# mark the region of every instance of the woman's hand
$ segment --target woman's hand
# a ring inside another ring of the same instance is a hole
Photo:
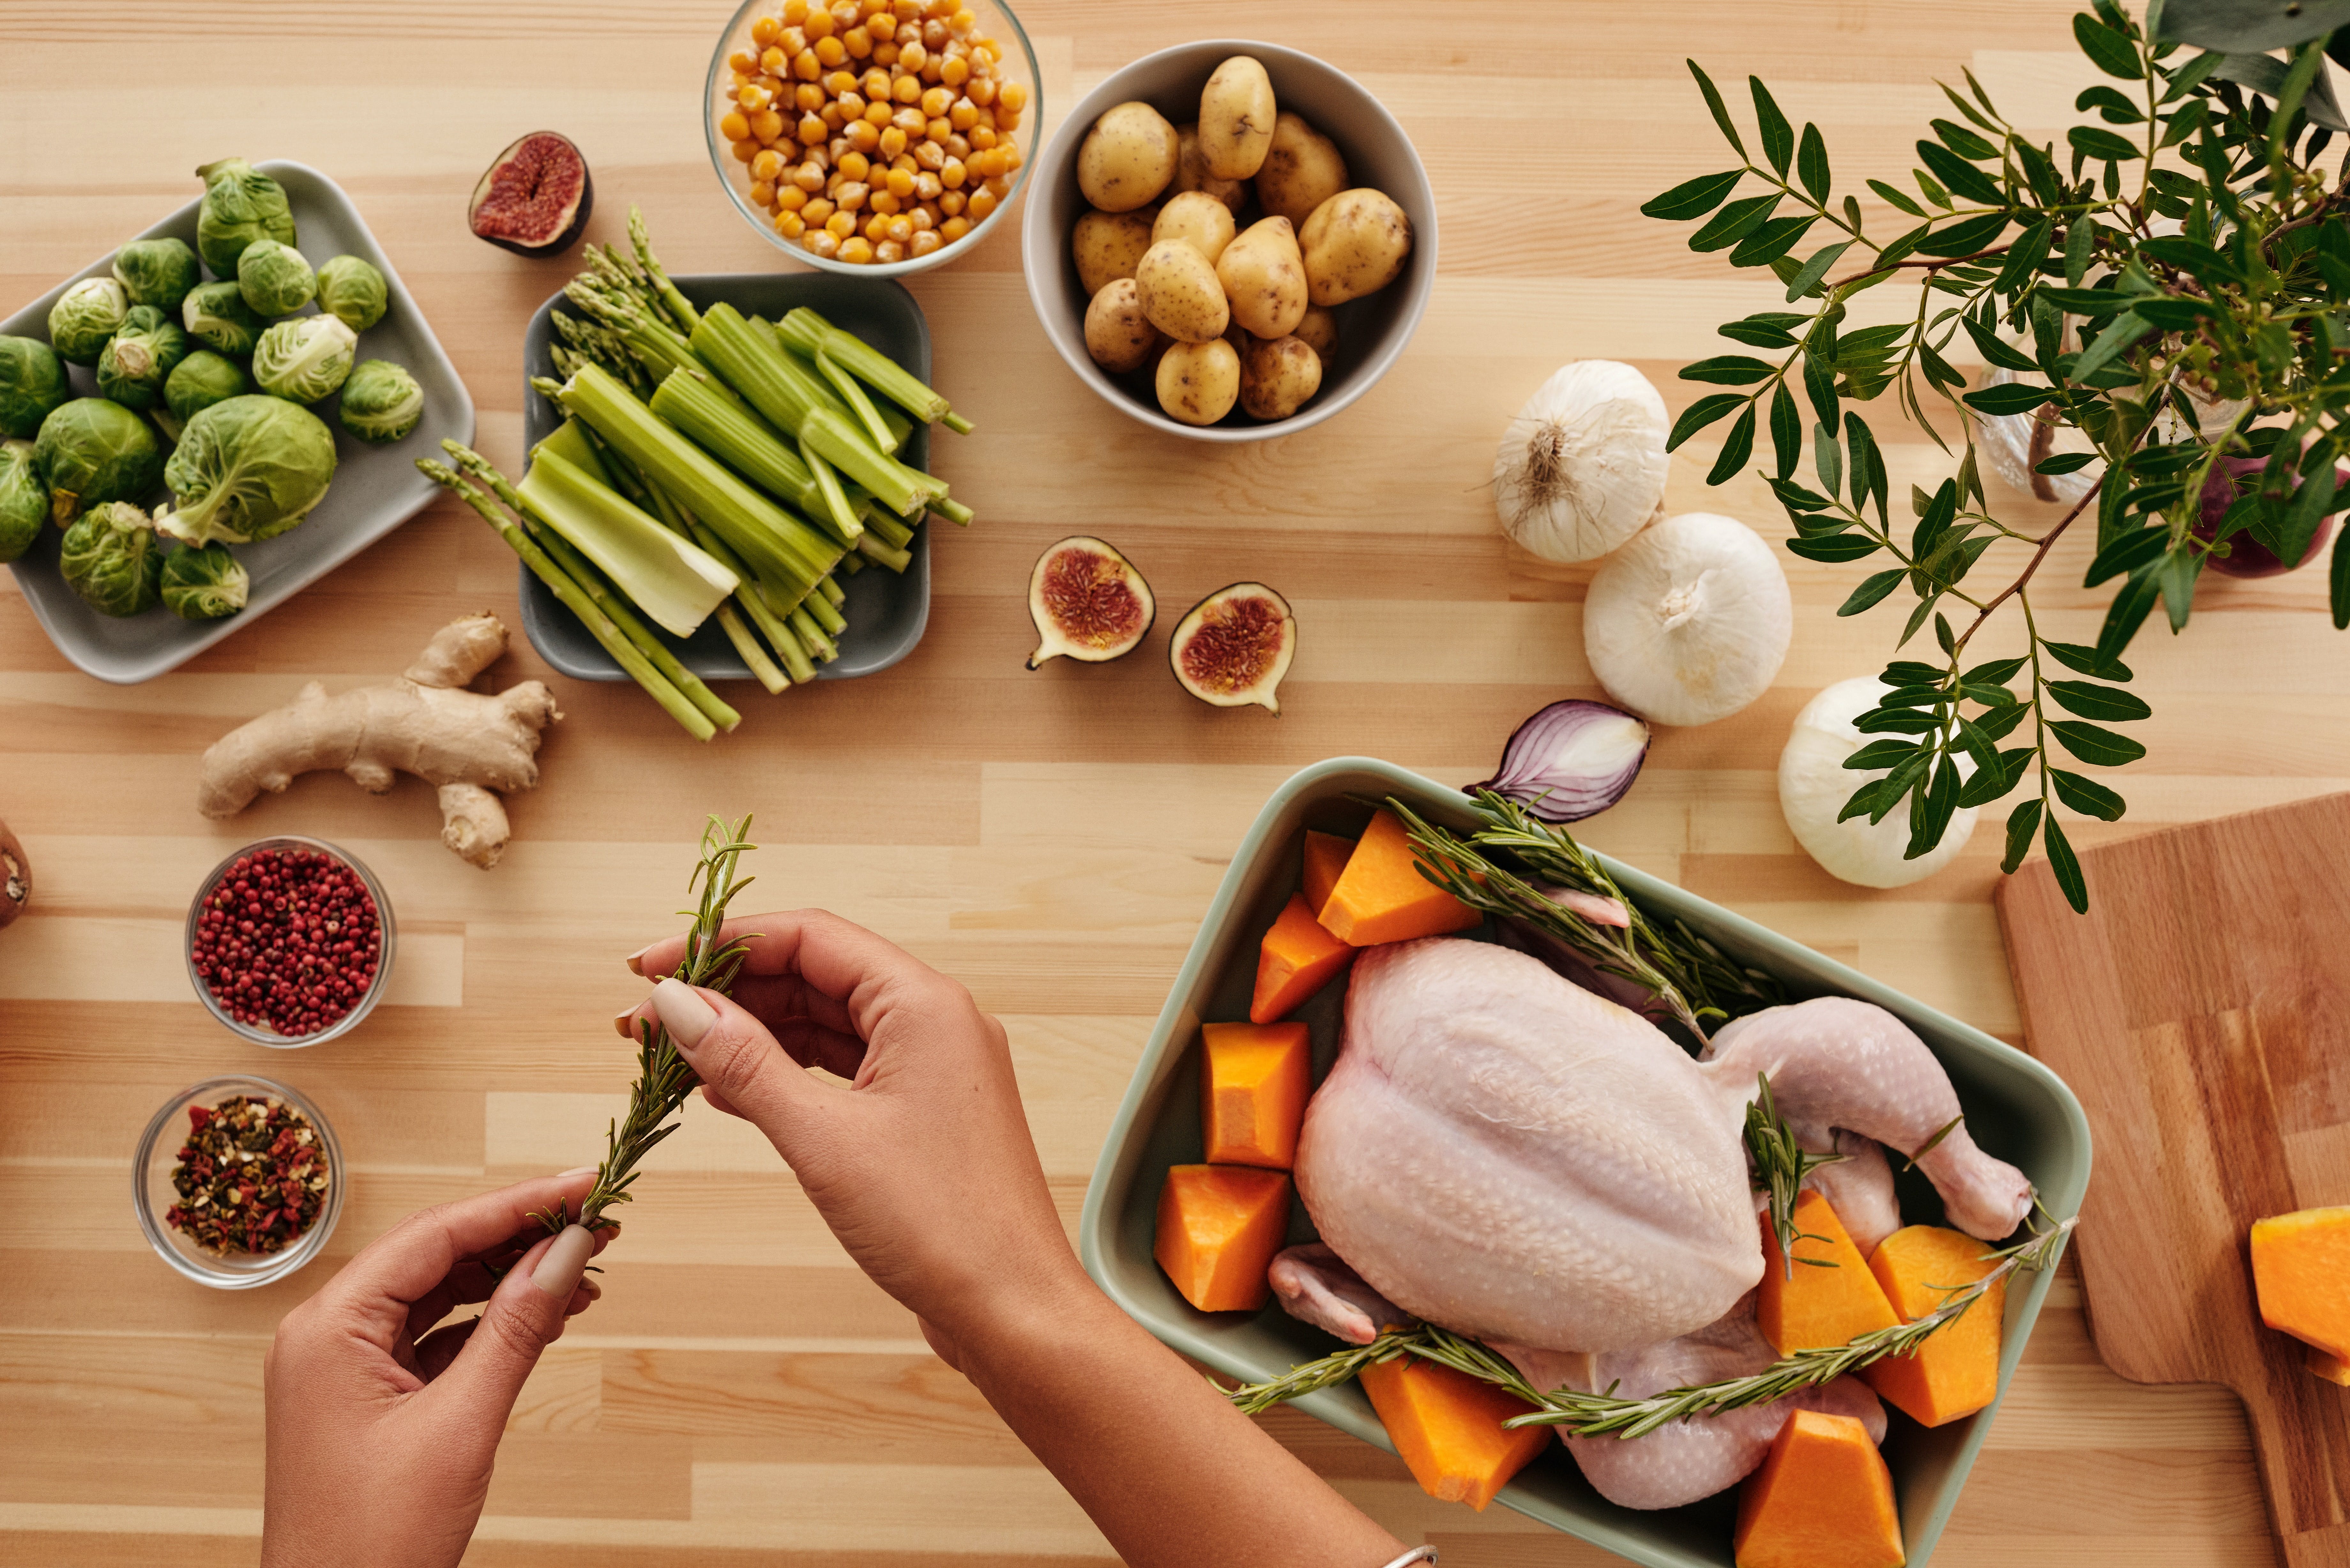
[[[592,1167],[418,1212],[362,1251],[316,1294],[285,1316],[265,1362],[267,1445],[263,1568],[453,1568],[463,1554],[484,1502],[496,1447],[517,1395],[542,1352],[601,1292],[582,1272],[613,1231],[589,1232],[575,1225],[549,1238],[532,1211],[577,1209],[594,1182]],[[480,1317],[433,1331],[456,1306],[487,1301]]]

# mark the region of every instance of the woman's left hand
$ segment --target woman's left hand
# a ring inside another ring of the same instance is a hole
[[[413,1215],[358,1254],[330,1282],[284,1318],[265,1362],[267,1445],[263,1568],[454,1568],[463,1554],[485,1500],[496,1448],[517,1396],[543,1350],[601,1293],[582,1272],[614,1231],[571,1228],[549,1238],[533,1212],[577,1210],[594,1182],[593,1168],[526,1182]],[[454,1308],[486,1301],[479,1317],[434,1330]]]

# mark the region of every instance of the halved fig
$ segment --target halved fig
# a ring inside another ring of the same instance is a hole
[[[16,919],[29,899],[31,888],[29,867],[21,846],[4,823],[0,823],[0,928],[5,928]]]
[[[1026,664],[1033,671],[1053,657],[1065,656],[1085,662],[1104,662],[1120,658],[1139,645],[1155,620],[1155,601],[1144,576],[1117,549],[1097,537],[1079,535],[1065,538],[1045,548],[1035,565],[1029,590],[1030,607],[1042,641]]]
[[[1296,627],[1289,607],[1277,593],[1262,584],[1243,581],[1218,590],[1195,605],[1178,624],[1170,640],[1170,661],[1178,681],[1195,697],[1219,708],[1257,704],[1277,713],[1277,686],[1291,664],[1296,642]]]
[[[584,158],[569,140],[550,130],[529,133],[504,150],[478,182],[469,204],[469,223],[475,235],[519,254],[540,256],[557,254],[577,240],[592,212],[593,184]]]

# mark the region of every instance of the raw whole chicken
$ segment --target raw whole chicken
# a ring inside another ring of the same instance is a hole
[[[1950,1223],[1986,1241],[2005,1238],[2028,1212],[2033,1190],[2021,1173],[1973,1144],[1945,1073],[1920,1040],[1882,1008],[1840,997],[1770,1009],[1723,1025],[1698,1062],[1648,1020],[1570,981],[1526,953],[1461,939],[1431,939],[1367,950],[1355,961],[1338,1060],[1307,1107],[1294,1175],[1325,1246],[1277,1257],[1270,1278],[1285,1308],[1359,1344],[1382,1323],[1417,1317],[1481,1340],[1514,1360],[1536,1387],[1616,1388],[1626,1397],[1759,1371],[1776,1357],[1754,1326],[1752,1294],[1763,1261],[1742,1138],[1744,1109],[1767,1076],[1777,1108],[1805,1147],[1849,1156],[1812,1174],[1865,1252],[1901,1223],[1881,1142],[1908,1154],[1940,1137],[1917,1162],[1944,1197]],[[1794,1407],[1857,1415],[1881,1434],[1884,1414],[1866,1387],[1848,1377],[1776,1403],[1672,1425],[1639,1438],[1568,1438],[1568,1449],[1601,1493],[1628,1508],[1672,1507],[1723,1490],[1752,1470]]]

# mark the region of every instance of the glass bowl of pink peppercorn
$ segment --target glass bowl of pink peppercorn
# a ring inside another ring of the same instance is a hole
[[[354,1030],[380,1000],[391,974],[396,936],[392,909],[380,883],[358,858],[332,844],[296,835],[257,840],[227,857],[206,877],[190,908],[184,938],[190,974],[197,995],[220,1023],[245,1040],[276,1049],[305,1047],[333,1040]]]

